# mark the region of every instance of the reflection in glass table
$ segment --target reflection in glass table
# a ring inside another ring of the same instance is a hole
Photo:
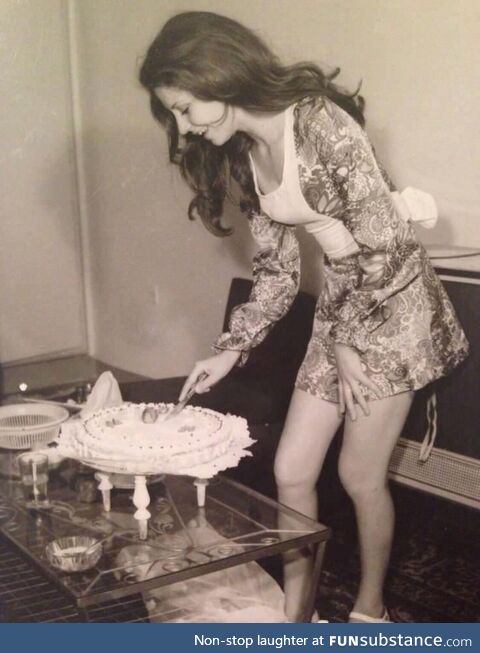
[[[283,595],[269,576],[255,561],[311,545],[317,547],[309,594],[302,620],[309,621],[312,613],[325,545],[330,533],[328,528],[220,474],[209,481],[204,506],[198,507],[197,491],[192,478],[180,476],[162,476],[151,480],[149,487],[151,514],[147,539],[140,540],[132,502],[132,487],[128,484],[112,493],[110,511],[105,511],[99,492],[85,496],[81,481],[93,482],[93,472],[72,461],[66,461],[49,477],[49,508],[34,511],[26,506],[19,478],[0,478],[0,531],[68,595],[73,598],[87,622],[88,606],[142,592],[152,621],[191,621],[193,606],[188,596],[196,598],[193,602],[197,606],[196,621],[221,621],[220,613],[207,613],[215,605],[231,605],[230,613],[223,615],[226,621],[257,621],[258,603],[264,595],[263,605],[279,606]],[[49,564],[44,548],[53,540],[72,535],[92,535],[102,541],[103,553],[94,568],[80,573],[63,573]],[[277,620],[272,612],[265,615],[265,621]],[[203,616],[198,610],[199,596],[203,605]]]

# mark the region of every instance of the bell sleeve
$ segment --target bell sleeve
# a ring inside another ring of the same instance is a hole
[[[330,336],[334,342],[341,343],[365,352],[369,345],[370,334],[388,319],[391,312],[386,301],[410,284],[419,276],[425,263],[426,254],[417,241],[411,225],[403,221],[397,214],[391,192],[394,188],[385,172],[380,168],[364,130],[351,117],[332,102],[325,100],[317,116],[314,131],[319,164],[325,174],[327,190],[339,201],[331,204],[335,207],[333,217],[340,219],[351,233],[359,246],[357,277],[340,291],[332,289],[329,305]]]
[[[252,234],[260,248],[253,260],[253,285],[248,301],[235,307],[230,315],[229,330],[218,337],[213,345],[214,351],[229,350],[242,351],[238,365],[244,365],[251,349],[262,342],[275,323],[287,313],[298,291],[300,279],[300,258],[298,242],[295,233],[295,228],[274,222],[264,212],[252,214],[249,221]]]

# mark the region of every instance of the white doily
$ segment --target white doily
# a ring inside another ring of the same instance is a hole
[[[224,423],[230,427],[230,442],[226,451],[206,462],[192,466],[183,466],[174,463],[165,455],[153,455],[150,451],[147,459],[134,461],[118,459],[117,454],[112,450],[112,459],[103,451],[100,457],[92,454],[86,458],[83,444],[85,429],[83,420],[76,419],[65,423],[56,441],[58,454],[66,458],[73,458],[92,468],[108,473],[116,473],[134,475],[156,475],[162,473],[184,475],[207,479],[228,468],[237,466],[241,459],[252,454],[246,448],[255,442],[249,434],[247,421],[243,418],[229,414],[225,415],[217,413]]]

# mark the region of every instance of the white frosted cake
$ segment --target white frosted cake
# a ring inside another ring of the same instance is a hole
[[[168,412],[174,406],[165,404],[139,404],[127,403],[117,407],[104,409],[84,420],[82,429],[77,429],[75,437],[78,452],[85,459],[105,459],[111,461],[126,461],[139,462],[149,460],[156,461],[162,471],[171,473],[214,460],[223,455],[230,449],[232,440],[231,422],[219,413],[203,408],[187,406],[177,415],[166,419]],[[159,413],[158,419],[153,423],[144,423],[141,418],[145,408],[153,408]]]

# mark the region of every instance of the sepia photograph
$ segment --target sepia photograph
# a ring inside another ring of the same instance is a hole
[[[0,0],[1,171],[0,176],[0,623],[311,624],[453,624],[480,624],[480,129],[480,2],[469,0]]]

